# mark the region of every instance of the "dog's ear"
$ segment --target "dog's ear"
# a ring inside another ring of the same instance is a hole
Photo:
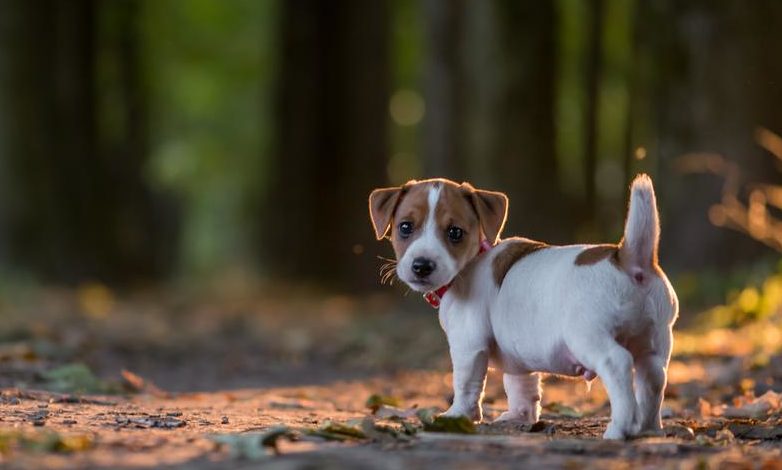
[[[507,219],[508,203],[508,199],[505,193],[475,189],[467,183],[463,183],[461,188],[466,194],[473,206],[479,218],[480,224],[485,236],[490,243],[495,244],[500,236]]]
[[[388,231],[393,215],[403,190],[403,187],[394,187],[392,188],[381,188],[373,190],[369,197],[369,209],[371,221],[376,235],[377,241],[383,239]]]

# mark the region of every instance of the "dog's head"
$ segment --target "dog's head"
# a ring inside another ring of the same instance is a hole
[[[377,239],[381,240],[390,232],[390,237],[397,259],[397,276],[414,290],[421,292],[431,291],[449,283],[479,251],[482,237],[494,244],[499,237],[506,220],[508,200],[503,193],[475,189],[468,183],[459,184],[443,179],[431,179],[420,181],[411,181],[399,187],[376,189],[370,194],[369,203],[370,215]]]

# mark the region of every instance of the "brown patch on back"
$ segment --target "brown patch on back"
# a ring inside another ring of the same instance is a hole
[[[619,269],[622,269],[621,252],[621,246],[614,244],[602,244],[589,247],[580,252],[575,259],[575,265],[580,266],[586,266],[595,264],[606,259],[610,260],[613,265]]]
[[[497,286],[501,286],[506,274],[513,265],[524,257],[541,249],[549,247],[546,243],[523,239],[511,239],[510,241],[506,241],[504,249],[493,259],[493,274]]]

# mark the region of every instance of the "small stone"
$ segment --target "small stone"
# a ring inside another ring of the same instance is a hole
[[[689,427],[682,425],[676,425],[664,426],[663,431],[666,437],[670,437],[679,438],[685,440],[691,440],[695,439],[695,435],[693,429]]]
[[[221,424],[229,424],[229,418],[227,416],[223,416],[221,419]]]

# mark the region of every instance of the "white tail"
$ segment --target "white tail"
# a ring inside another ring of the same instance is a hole
[[[658,214],[654,189],[651,179],[645,174],[639,174],[632,183],[630,189],[630,199],[622,246],[622,257],[631,267],[645,270],[656,265],[660,232]]]

